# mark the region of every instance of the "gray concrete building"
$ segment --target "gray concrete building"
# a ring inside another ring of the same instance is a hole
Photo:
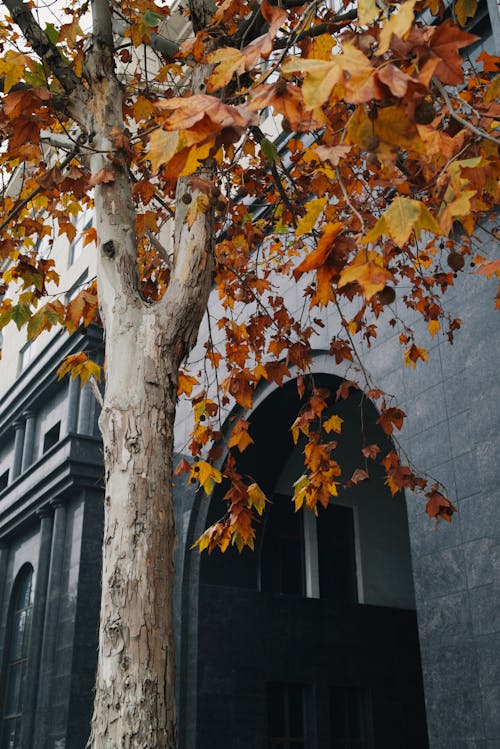
[[[258,390],[249,419],[255,443],[241,455],[240,468],[255,477],[274,502],[258,529],[255,552],[200,555],[190,547],[206,527],[222,513],[219,488],[208,499],[180,478],[175,486],[178,542],[175,609],[177,645],[179,740],[181,749],[427,749],[498,749],[500,745],[500,513],[499,509],[500,335],[493,283],[466,266],[446,296],[446,308],[463,322],[451,347],[444,336],[431,337],[421,321],[412,319],[418,342],[429,350],[429,361],[413,370],[404,366],[398,327],[383,326],[372,345],[361,350],[363,364],[374,383],[393,395],[408,417],[399,444],[417,469],[442,481],[458,511],[450,524],[429,520],[422,499],[410,493],[391,498],[381,469],[316,517],[290,511],[291,484],[300,474],[300,450],[293,445],[289,429],[301,404],[294,379],[282,388],[267,385]],[[98,407],[89,387],[67,379],[57,382],[56,371],[64,356],[85,349],[100,358],[101,333],[93,327],[83,335],[56,334],[41,348],[21,347],[8,386],[0,392],[0,749],[83,749],[88,736],[97,647],[102,521],[102,451],[97,425]],[[376,426],[376,407],[355,392],[335,410],[344,418],[345,436],[339,460],[347,474],[359,465],[360,418],[373,441],[389,443]],[[332,315],[317,340],[312,371],[317,382],[334,391],[342,380],[359,376],[327,354],[332,331],[339,324]],[[490,18],[498,28],[495,3],[482,3],[478,21],[485,48],[494,52]],[[482,256],[495,257],[499,241],[484,229],[477,234]],[[181,404],[178,417],[179,446],[189,430],[187,409]],[[283,289],[293,307],[297,288]],[[398,295],[393,308],[402,312],[405,304]]]

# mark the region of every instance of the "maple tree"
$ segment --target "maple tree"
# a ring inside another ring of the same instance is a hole
[[[291,429],[294,440],[304,445],[304,472],[294,485],[295,509],[325,507],[340,489],[367,479],[370,461],[382,461],[391,493],[414,487],[426,494],[428,515],[449,520],[455,510],[440,485],[418,476],[394,449],[384,456],[376,444],[362,446],[362,465],[346,483],[334,457],[343,422],[330,406],[359,386],[347,380],[332,394],[308,378],[315,335],[328,313],[338,317],[340,332],[331,339],[330,352],[337,363],[352,362],[366,377],[366,395],[378,405],[380,427],[389,437],[402,427],[406,414],[365,374],[355,341],[372,342],[382,319],[396,325],[390,309],[397,290],[408,311],[420,313],[433,337],[442,332],[451,341],[461,322],[445,313],[441,298],[468,261],[486,276],[500,276],[500,263],[475,253],[472,234],[478,221],[485,222],[498,201],[499,59],[485,53],[465,65],[461,53],[478,38],[462,29],[475,12],[476,2],[456,0],[450,19],[441,0],[412,0],[382,7],[374,0],[340,3],[336,10],[321,2],[221,0],[189,0],[185,14],[193,33],[179,46],[161,36],[172,10],[155,0],[93,0],[91,29],[85,34],[89,3],[70,0],[59,25],[39,21],[34,2],[3,0],[6,14],[0,22],[2,92],[0,115],[2,178],[0,256],[4,262],[0,325],[26,326],[28,339],[59,324],[71,332],[96,320],[104,327],[106,383],[100,423],[104,445],[106,489],[100,646],[91,747],[172,747],[176,746],[172,613],[174,527],[172,505],[174,421],[178,396],[191,400],[194,419],[190,453],[176,466],[207,492],[227,478],[227,512],[197,540],[199,549],[253,546],[255,522],[268,500],[256,482],[238,472],[238,455],[253,441],[249,421],[239,417],[226,435],[220,427],[221,411],[235,404],[249,410],[259,381],[281,383],[295,373],[303,405]],[[72,241],[76,233],[74,217],[88,208],[95,212],[94,226],[83,232],[84,245],[97,245],[97,278],[67,302],[46,292],[59,278],[53,259],[41,255],[38,240],[55,234]],[[187,361],[213,288],[220,311],[205,345],[204,377],[189,371]],[[421,367],[427,357],[411,326],[401,320],[404,363]],[[99,379],[99,367],[82,353],[63,363],[59,374]],[[304,302],[301,313],[288,308],[283,280],[295,284]],[[267,135],[262,116],[270,110],[281,133],[277,141]]]

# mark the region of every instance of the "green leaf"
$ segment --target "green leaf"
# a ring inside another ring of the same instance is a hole
[[[49,39],[54,45],[57,43],[59,36],[59,30],[51,23],[47,23],[44,30],[46,34]]]
[[[266,159],[271,165],[279,161],[279,157],[277,149],[274,143],[267,139],[268,138],[263,138],[260,143],[261,148],[262,152]]]
[[[158,26],[162,20],[162,16],[148,9],[144,15],[144,19],[147,25],[154,27]]]
[[[24,304],[17,304],[11,308],[11,318],[15,323],[19,330],[29,321],[32,315],[31,309],[28,305]]]

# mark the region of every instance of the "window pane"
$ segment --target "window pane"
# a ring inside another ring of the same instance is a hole
[[[321,597],[347,602],[357,602],[357,592],[353,513],[352,508],[330,504],[326,510],[320,513],[317,524],[318,542],[318,555],[320,586],[320,593]]]
[[[368,693],[366,689],[351,687],[338,687],[331,689],[330,697],[332,749],[369,749],[369,734]]]
[[[273,737],[284,736],[285,730],[284,703],[282,685],[276,684],[268,684],[268,730],[269,736]]]
[[[18,749],[20,745],[20,719],[22,712],[22,702],[25,689],[24,685],[25,679],[31,627],[32,599],[32,569],[21,574],[16,583],[13,594],[8,626],[8,639],[6,651],[7,657],[7,668],[3,709],[4,719],[2,729],[2,742],[1,749]]]
[[[305,587],[304,573],[303,528],[303,518],[301,513],[295,513],[289,497],[276,495],[268,512],[264,534],[264,538],[261,562],[261,586],[263,591],[273,592],[292,595],[304,595]]]
[[[289,721],[290,729],[290,736],[296,738],[303,738],[305,733],[304,728],[304,690],[302,686],[294,685],[288,685],[288,692]]]
[[[280,746],[290,749],[290,747],[303,747],[305,736],[305,690],[302,685],[284,684],[268,684],[268,738],[270,747]]]
[[[22,665],[17,664],[10,666],[8,673],[6,694],[5,715],[14,715],[19,712],[19,708],[22,680]]]
[[[16,740],[17,726],[20,720],[16,719],[6,720],[4,726],[3,738],[2,745],[2,749],[17,749],[20,743]]]

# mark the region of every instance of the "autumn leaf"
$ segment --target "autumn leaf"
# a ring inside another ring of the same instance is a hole
[[[389,435],[393,433],[394,427],[401,429],[406,414],[401,409],[394,407],[383,409],[380,416],[377,420],[377,423],[381,426],[384,432]]]
[[[342,423],[343,423],[343,419],[337,415],[332,415],[328,420],[323,423],[323,428],[328,434],[332,431],[339,434],[341,433]]]
[[[29,341],[39,335],[43,330],[50,330],[54,326],[62,323],[65,318],[65,312],[64,305],[58,300],[46,304],[34,313],[28,322],[27,329],[27,337]]]
[[[305,77],[302,87],[302,93],[305,105],[308,109],[313,109],[322,105],[327,101],[334,86],[343,81],[343,73],[337,58],[331,61],[317,60],[306,60],[296,57],[291,57],[289,61],[283,64],[282,71],[285,74],[298,73],[303,73]]]
[[[369,479],[369,474],[363,469],[357,467],[349,480],[352,484],[356,485],[368,479]]]
[[[377,4],[376,0],[358,0],[358,20],[360,25],[369,25],[379,16],[381,11]]]
[[[389,48],[393,34],[399,38],[403,39],[410,29],[413,23],[414,15],[413,9],[417,0],[409,0],[402,4],[398,10],[391,15],[389,19],[382,27],[380,32],[378,48],[376,54],[380,56],[386,52]]]
[[[343,224],[339,222],[328,224],[323,228],[322,234],[315,249],[309,253],[305,259],[293,272],[294,277],[297,281],[303,273],[316,269],[322,266],[332,251],[334,241],[343,229]]]
[[[149,147],[147,153],[147,157],[151,162],[152,171],[157,171],[161,165],[169,162],[177,151],[179,136],[178,132],[170,132],[159,128],[149,135]]]
[[[321,161],[329,161],[333,166],[337,166],[342,158],[346,157],[351,150],[351,147],[343,145],[327,146],[324,145],[315,147],[314,151]]]
[[[467,24],[467,20],[474,17],[476,13],[477,9],[477,0],[457,0],[454,4],[454,11],[458,21],[461,26],[463,27]]]
[[[199,481],[200,485],[204,490],[208,496],[213,490],[216,483],[222,483],[222,475],[220,471],[205,461],[201,460],[194,464],[191,471],[190,479]]]
[[[293,485],[294,490],[293,503],[294,501],[295,513],[302,507],[304,503],[306,498],[306,494],[310,484],[310,481],[307,475],[304,474],[295,481]]]
[[[85,352],[80,352],[69,356],[67,356],[56,372],[58,380],[61,380],[66,374],[70,374],[73,381],[80,376],[81,384],[82,388],[89,378],[93,377],[99,382],[101,378],[101,367],[96,363],[89,359]]]
[[[373,460],[377,458],[377,456],[381,451],[379,446],[375,444],[371,444],[361,449],[362,454],[367,458],[373,459]]]
[[[428,324],[428,329],[431,336],[433,337],[439,332],[440,328],[440,322],[437,320],[430,320]]]
[[[225,104],[218,98],[205,94],[196,94],[186,98],[174,98],[156,102],[155,106],[158,111],[166,114],[164,128],[169,131],[184,130],[199,127],[205,118],[210,124],[210,132],[213,133],[229,127],[243,129],[257,122],[254,114],[249,112],[246,108]]]
[[[355,282],[361,287],[363,294],[368,301],[378,292],[382,290],[386,285],[394,280],[392,273],[383,266],[383,258],[377,253],[373,251],[363,252],[358,253],[351,263],[344,268],[340,275],[338,286],[340,289],[349,283]]]
[[[360,242],[366,243],[374,242],[384,234],[389,235],[398,246],[402,247],[408,240],[413,230],[419,238],[421,231],[430,231],[438,235],[442,233],[441,227],[426,206],[419,201],[404,197],[397,197],[392,202],[390,206],[378,220],[373,228]]]
[[[404,352],[404,362],[406,367],[411,365],[415,370],[416,364],[419,359],[427,363],[428,358],[426,349],[419,347],[413,344]]]
[[[29,57],[9,48],[3,55],[0,61],[0,75],[4,75],[3,90],[6,95],[16,83],[24,79],[26,72],[33,69],[33,62]]]
[[[194,387],[200,383],[196,378],[181,371],[179,371],[178,380],[177,395],[180,396],[183,394],[190,396]]]
[[[266,495],[262,491],[258,485],[255,482],[248,486],[248,506],[255,508],[259,515],[262,515],[264,510],[266,501],[268,501]]]
[[[428,499],[425,510],[430,517],[438,519],[440,517],[447,522],[451,522],[451,518],[456,509],[453,505],[443,494],[438,491],[435,485],[427,495],[429,499]]]
[[[173,473],[174,476],[178,476],[182,474],[183,473],[190,472],[192,467],[192,465],[184,458],[182,458],[177,465]]]
[[[248,432],[249,422],[242,419],[240,419],[232,430],[228,445],[229,448],[234,447],[238,447],[240,453],[244,451],[250,444],[253,444],[253,440]]]
[[[477,265],[476,269],[476,273],[484,275],[488,278],[490,278],[494,275],[500,278],[500,259],[485,261],[487,260],[481,260],[479,265]]]
[[[215,66],[207,84],[207,89],[208,93],[212,93],[217,90],[226,86],[229,82],[235,73],[242,75],[246,68],[246,60],[244,55],[239,50],[232,47],[224,47],[216,50],[207,55],[207,63]]]
[[[305,205],[305,213],[298,222],[295,232],[296,236],[301,236],[311,231],[328,200],[329,199],[326,197],[309,200]]]

